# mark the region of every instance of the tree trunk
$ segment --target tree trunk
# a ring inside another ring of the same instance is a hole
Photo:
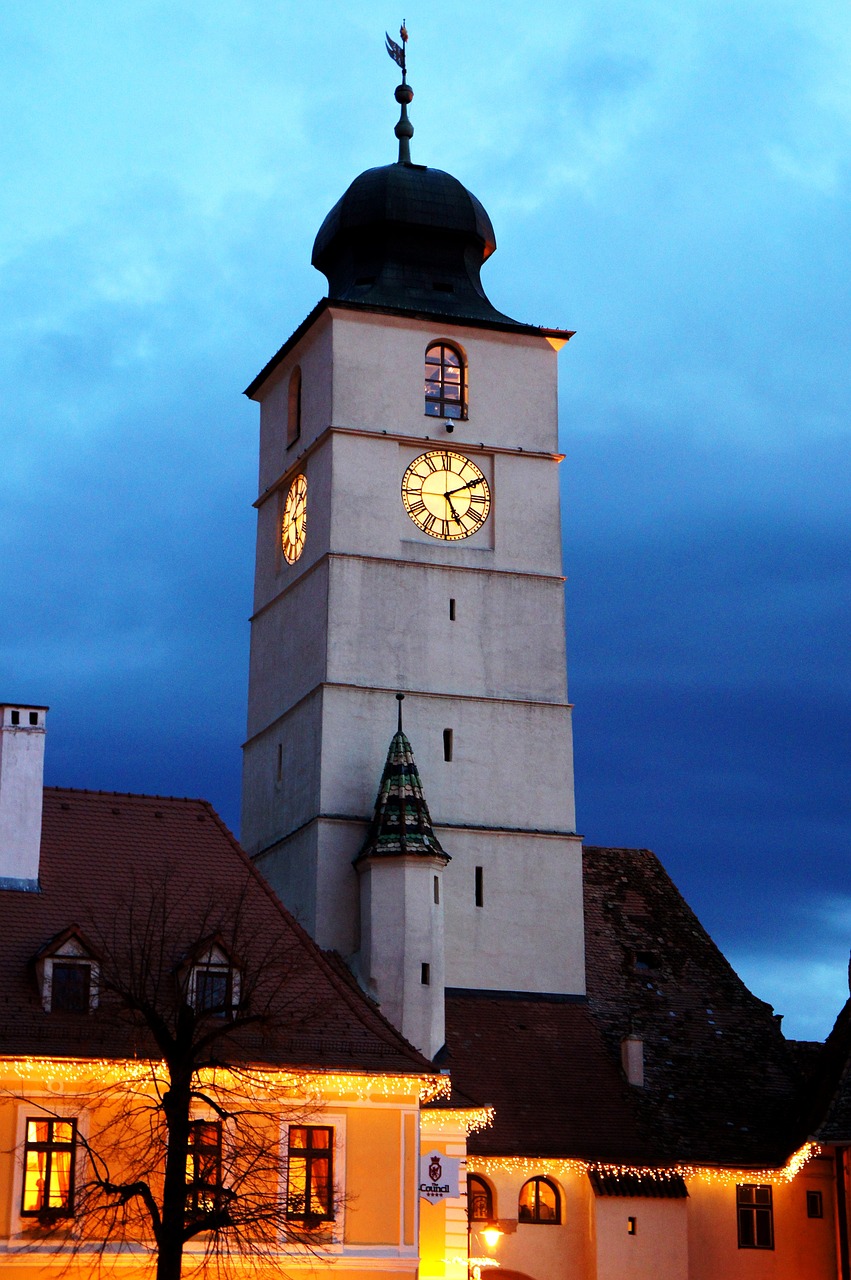
[[[158,1240],[157,1280],[181,1280],[186,1208],[187,1162],[190,1122],[191,1086],[192,1072],[172,1074],[169,1090],[164,1094],[162,1103],[167,1125],[168,1142],[163,1189],[161,1222]]]

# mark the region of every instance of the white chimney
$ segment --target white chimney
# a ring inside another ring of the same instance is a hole
[[[630,1034],[621,1041],[621,1052],[622,1064],[628,1083],[636,1087],[644,1087],[644,1044],[642,1039],[636,1035]]]
[[[38,890],[38,880],[42,819],[46,707],[17,704],[0,704],[0,889],[31,891]]]

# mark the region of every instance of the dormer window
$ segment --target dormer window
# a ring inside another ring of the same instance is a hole
[[[197,1013],[220,1017],[231,1017],[239,1001],[240,989],[239,973],[222,947],[215,943],[206,947],[196,958],[189,971],[188,1001]]]
[[[425,356],[425,413],[429,416],[452,419],[462,419],[466,417],[466,385],[464,360],[460,350],[448,343],[434,342],[427,348]]]
[[[44,1011],[50,1013],[63,1013],[84,1014],[97,1007],[99,990],[99,964],[91,948],[79,932],[72,926],[48,944],[36,958],[36,972]]]

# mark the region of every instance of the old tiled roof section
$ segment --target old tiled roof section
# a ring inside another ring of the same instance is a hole
[[[400,728],[391,741],[377,796],[373,818],[365,843],[356,860],[361,861],[370,857],[417,856],[438,857],[445,862],[449,861],[434,832],[410,742]]]
[[[807,1103],[803,1115],[803,1128],[805,1135],[825,1144],[851,1145],[851,999],[843,1008],[817,1059],[807,1091]]]
[[[595,1192],[598,1196],[617,1197],[663,1198],[668,1199],[687,1198],[688,1192],[684,1179],[680,1176],[662,1177],[647,1173],[617,1172],[606,1170],[589,1169],[588,1177]]]
[[[130,940],[142,953],[145,926],[153,920],[163,941],[162,982],[168,984],[201,935],[228,938],[258,1007],[269,1010],[272,1016],[240,1030],[227,1045],[229,1059],[263,1064],[405,1074],[434,1070],[382,1016],[378,1010],[342,973],[335,959],[323,953],[284,909],[210,805],[206,801],[47,788],[45,792],[39,893],[0,891],[0,1053],[6,1056],[33,1055],[100,1057],[148,1056],[157,1052],[147,1031],[103,1007],[86,1015],[43,1011],[33,960],[46,944],[73,924],[96,951],[121,947]]]
[[[645,1089],[634,1091],[671,1161],[766,1166],[781,1165],[797,1144],[795,1113],[799,1074],[771,1007],[753,996],[706,933],[654,855],[648,850],[587,847],[584,852],[587,983],[590,1010],[605,1036],[612,1056],[617,1056],[622,1038],[632,1032],[644,1040]]]
[[[449,989],[446,1000],[446,1050],[437,1060],[451,1070],[453,1085],[482,1104],[496,1107],[493,1125],[469,1136],[469,1149],[472,1154],[499,1156],[575,1157],[595,1161],[656,1163],[656,1154],[650,1135],[642,1133],[631,1093],[584,1001],[580,999]]]

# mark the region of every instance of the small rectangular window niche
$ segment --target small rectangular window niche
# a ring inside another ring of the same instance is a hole
[[[282,743],[278,743],[276,751],[276,780],[279,784],[282,780],[283,759]]]
[[[430,964],[424,961],[421,965],[421,984],[426,986],[430,985]]]
[[[453,731],[450,727],[443,730],[443,738],[444,760],[447,762],[451,762],[453,758]]]
[[[455,598],[450,598],[449,603],[449,617],[451,621],[456,621],[456,602]]]
[[[476,907],[483,907],[484,903],[483,876],[483,866],[475,866],[475,903]]]
[[[440,903],[440,883],[439,878],[436,874],[433,878],[433,900],[436,905]]]
[[[637,1219],[633,1216],[628,1216],[627,1221],[627,1234],[632,1235],[637,1235]]]

